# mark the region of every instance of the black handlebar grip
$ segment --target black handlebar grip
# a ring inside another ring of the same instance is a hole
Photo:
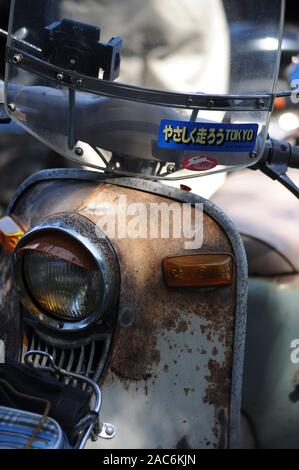
[[[291,154],[289,162],[289,166],[290,168],[299,169],[299,146],[291,146]]]
[[[293,146],[288,142],[269,138],[266,142],[266,144],[263,158],[262,160],[268,164],[273,165],[281,165],[286,166],[290,168],[299,169],[299,146]]]

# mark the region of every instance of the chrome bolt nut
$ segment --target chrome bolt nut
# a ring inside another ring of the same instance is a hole
[[[84,152],[82,148],[78,147],[75,149],[75,154],[80,157],[82,157],[84,154]]]
[[[15,112],[16,110],[16,105],[14,103],[10,103],[9,105],[8,103],[8,108],[11,112]]]
[[[62,73],[58,73],[56,77],[58,79],[56,80],[62,81],[64,79],[64,75]]]
[[[20,54],[15,54],[12,59],[13,64],[17,64],[21,62],[23,60],[23,56]]]
[[[108,437],[109,435],[110,437],[114,435],[115,433],[115,429],[112,425],[108,425],[110,426],[107,426],[105,430]]]
[[[175,165],[168,165],[167,170],[168,173],[174,173],[176,172],[176,168]]]

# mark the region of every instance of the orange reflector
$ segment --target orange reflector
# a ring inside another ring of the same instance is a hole
[[[234,259],[232,255],[228,254],[201,254],[197,255],[182,256],[167,258],[163,261],[163,267],[165,279],[167,286],[172,288],[183,287],[213,287],[229,285],[233,283],[234,263]]]
[[[287,101],[285,97],[277,97],[275,100],[274,105],[275,109],[279,111],[280,110],[284,110],[287,106]]]
[[[15,220],[10,217],[4,217],[0,219],[0,245],[2,245],[7,252],[12,253],[15,249],[16,246],[24,234],[24,230]]]

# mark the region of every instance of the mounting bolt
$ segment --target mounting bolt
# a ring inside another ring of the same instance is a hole
[[[81,79],[77,79],[76,81],[76,85],[80,87],[83,85],[83,80]]]
[[[108,437],[109,436],[113,436],[115,434],[115,430],[113,426],[112,425],[108,425],[110,426],[107,426],[105,430]]]
[[[71,59],[70,57],[69,63],[71,66],[75,66],[77,62],[75,58],[73,56]]]
[[[214,107],[215,105],[215,101],[212,99],[210,99],[208,103],[208,107]]]
[[[129,308],[125,307],[126,308],[122,309],[119,315],[119,323],[122,328],[130,328],[134,325],[135,321],[135,315],[133,310]]]
[[[56,80],[63,81],[64,79],[64,75],[62,73],[58,73],[56,77],[58,79]]]
[[[254,151],[250,153],[249,156],[250,159],[256,159],[258,155],[257,152]]]
[[[80,157],[82,157],[84,154],[84,152],[82,148],[78,147],[75,149],[75,151],[76,155]]]
[[[169,165],[168,164],[167,171],[169,173],[174,173],[176,172],[176,168],[175,165],[171,165],[173,164]]]
[[[193,105],[193,99],[194,98],[190,97],[189,96],[188,103],[190,106]]]
[[[14,103],[10,103],[9,105],[8,103],[8,108],[11,112],[15,112],[16,110],[16,105]]]
[[[259,98],[256,103],[257,108],[260,109],[264,108],[265,106],[265,102],[264,100]]]
[[[15,54],[12,58],[12,60],[13,64],[17,64],[21,62],[23,60],[23,56],[20,54]]]

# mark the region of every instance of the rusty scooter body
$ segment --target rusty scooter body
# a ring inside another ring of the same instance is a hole
[[[233,225],[214,205],[191,194],[142,180],[119,178],[115,180],[106,180],[93,173],[76,170],[64,171],[54,170],[36,175],[24,185],[10,206],[8,215],[20,221],[29,230],[44,223],[55,226],[66,217],[76,227],[76,220],[90,225],[90,236],[94,237],[94,228],[97,221],[97,209],[104,203],[117,201],[119,194],[126,195],[130,202],[163,203],[171,206],[173,202],[194,204],[199,202],[204,204],[204,241],[202,249],[193,253],[202,255],[229,254],[234,258],[234,273],[230,285],[218,288],[184,288],[178,289],[168,288],[164,279],[162,265],[165,257],[186,256],[183,239],[169,243],[159,238],[155,241],[126,239],[113,242],[120,273],[120,287],[117,293],[115,318],[112,325],[99,324],[79,335],[64,334],[57,331],[44,331],[38,327],[24,324],[18,298],[12,289],[11,254],[2,256],[2,295],[1,316],[7,323],[5,340],[7,354],[19,357],[23,343],[30,349],[40,349],[55,355],[58,361],[62,355],[70,371],[82,370],[100,383],[103,396],[103,417],[114,424],[118,431],[114,440],[109,442],[109,446],[120,448],[196,448],[201,447],[220,448],[237,445],[239,418],[246,313],[247,267],[243,246]]]
[[[32,0],[16,0],[12,2],[11,22],[7,49],[6,104],[10,116],[43,142],[84,168],[48,170],[37,173],[24,182],[14,196],[0,225],[2,237],[0,292],[0,338],[5,343],[5,356],[21,360],[26,352],[39,351],[51,356],[59,368],[92,380],[100,386],[103,399],[101,419],[114,425],[114,438],[99,442],[101,448],[170,448],[174,449],[239,448],[241,436],[241,408],[247,309],[248,270],[245,250],[239,232],[226,214],[212,202],[190,191],[184,182],[219,171],[231,171],[254,165],[269,173],[276,144],[266,139],[279,65],[284,2],[270,2],[273,14],[269,25],[278,45],[268,53],[269,73],[264,89],[252,95],[243,93],[239,82],[238,94],[182,93],[115,82],[120,72],[122,39],[115,37],[107,42],[99,42],[99,29],[84,23],[84,17],[66,18],[69,2],[61,2],[61,13],[51,11],[51,2],[39,2],[35,18],[28,18],[28,35],[19,39],[16,33],[26,22]],[[152,226],[137,226],[144,236],[136,236],[136,214],[150,214],[155,206],[160,213],[171,215],[168,227],[173,232],[187,206],[192,227],[201,233],[201,245],[189,247],[191,237],[183,230],[180,236],[163,236],[164,217],[156,217],[153,237]],[[151,78],[163,60],[149,47],[147,58]],[[220,24],[226,31],[225,11],[230,19],[229,3],[217,1]],[[121,235],[103,230],[115,220],[122,229]],[[109,34],[113,25],[104,15],[101,26]],[[127,72],[131,56],[125,52],[122,67]],[[34,366],[45,366],[43,356],[36,356]],[[157,2],[152,3],[149,11],[157,17]],[[282,151],[284,158],[290,158],[291,146]],[[133,224],[135,229],[133,237],[128,234]],[[141,30],[136,27],[136,42]],[[266,16],[267,8],[258,11]],[[175,59],[187,57],[184,52]],[[104,76],[98,79],[99,68]],[[169,185],[178,182],[178,189]]]

